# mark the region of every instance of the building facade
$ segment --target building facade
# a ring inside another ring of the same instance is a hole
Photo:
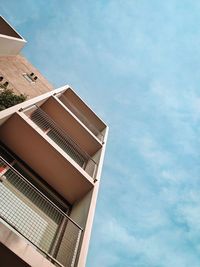
[[[49,266],[81,267],[85,266],[96,203],[108,131],[107,126],[68,85],[53,90],[51,85],[24,57],[19,54],[26,41],[1,17],[0,22],[2,31],[0,35],[0,76],[2,76],[2,89],[10,85],[16,93],[25,93],[30,98],[26,101],[0,112],[0,249],[0,266],[22,266],[45,267]]]

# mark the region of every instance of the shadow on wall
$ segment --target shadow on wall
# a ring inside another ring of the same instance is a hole
[[[0,266],[6,266],[4,267],[8,266],[23,267],[29,267],[29,265],[27,264],[16,255],[10,250],[5,247],[1,242],[0,245],[0,255],[4,255],[4,257],[0,257]]]

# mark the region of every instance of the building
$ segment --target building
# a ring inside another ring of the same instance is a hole
[[[0,84],[3,88],[10,85],[15,92],[25,93],[30,96],[27,101],[9,108],[0,112],[0,236],[0,266],[6,266],[24,267],[28,266],[39,267],[52,267],[56,266],[81,267],[85,266],[96,203],[108,131],[108,127],[68,85],[53,90],[50,84],[26,59],[19,54],[26,41],[1,17],[0,22],[0,73],[3,78]]]
[[[49,91],[53,89],[53,87],[28,60],[19,53],[23,48],[26,43],[25,39],[11,27],[8,23],[4,18],[0,16],[0,86],[5,86],[9,89],[13,89],[15,93],[22,93],[26,95],[30,98],[37,96],[41,94]]]

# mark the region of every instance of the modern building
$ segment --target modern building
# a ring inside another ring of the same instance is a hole
[[[27,59],[20,54],[20,52],[23,48],[26,43],[25,39],[18,33],[9,24],[4,18],[0,16],[0,88],[5,87],[12,90],[16,93],[21,93],[25,94],[29,99],[42,94],[48,92],[54,88]]]
[[[24,267],[28,266],[37,267],[81,267],[85,266],[96,203],[108,131],[107,126],[68,85],[53,90],[51,84],[19,53],[26,42],[1,16],[0,21],[0,77],[4,77],[0,83],[0,90],[9,86],[17,93],[24,93],[30,96],[28,100],[0,112],[0,244],[0,266],[9,267]]]

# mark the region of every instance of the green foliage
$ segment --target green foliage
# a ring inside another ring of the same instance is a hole
[[[23,94],[18,95],[13,92],[13,90],[9,89],[2,89],[4,90],[0,91],[0,111],[25,101],[27,98],[27,96]]]

